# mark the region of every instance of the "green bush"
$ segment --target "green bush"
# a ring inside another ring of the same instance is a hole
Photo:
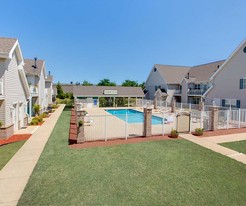
[[[1,120],[0,123],[0,128],[1,128],[3,124]]]
[[[59,106],[60,105],[54,104],[52,105],[52,109],[57,109]]]
[[[30,121],[30,125],[38,125],[39,122],[37,118],[33,118],[31,122]]]
[[[38,116],[41,116],[39,117],[46,118],[48,114],[45,112],[44,112]]]
[[[198,136],[202,136],[204,131],[204,129],[202,128],[196,128],[195,131],[195,135]]]
[[[79,122],[78,120],[78,125],[80,128],[83,124],[83,121],[81,120]]]
[[[39,115],[40,107],[40,105],[38,104],[34,104],[33,108],[35,115]]]
[[[36,117],[40,123],[44,121],[43,120],[42,116],[37,116],[39,117]]]
[[[179,136],[179,132],[176,130],[172,129],[170,136],[173,138],[177,138]]]

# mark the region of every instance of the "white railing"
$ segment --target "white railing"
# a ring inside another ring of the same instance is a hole
[[[188,92],[188,94],[195,95],[202,95],[208,90],[200,89],[189,89]]]
[[[180,90],[175,90],[174,94],[181,94],[182,91]]]

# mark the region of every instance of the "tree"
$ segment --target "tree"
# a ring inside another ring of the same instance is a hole
[[[104,80],[100,80],[100,82],[96,85],[99,86],[116,86],[116,83],[114,82],[110,82],[110,80],[108,79],[102,79]]]
[[[56,84],[57,94],[57,98],[64,99],[64,92],[60,83],[59,81],[57,85]]]
[[[125,80],[122,84],[121,86],[132,87],[138,87],[139,86],[137,81],[127,80]]]
[[[142,83],[137,86],[140,86],[142,89],[143,91],[145,88],[145,82],[142,82]]]
[[[92,86],[93,84],[85,80],[84,80],[82,84],[82,86]]]

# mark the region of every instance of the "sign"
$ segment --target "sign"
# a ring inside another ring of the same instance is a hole
[[[118,91],[116,90],[104,90],[103,94],[108,95],[117,95],[118,93]]]

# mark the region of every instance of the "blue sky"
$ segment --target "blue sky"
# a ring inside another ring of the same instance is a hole
[[[126,79],[135,80],[140,83],[146,80],[153,65],[158,64],[184,65],[189,66],[202,64],[227,58],[233,51],[246,37],[246,0],[240,0],[156,0],[54,0],[32,1],[28,0],[0,0],[1,9],[0,16],[1,21],[0,28],[0,36],[18,38],[25,58],[31,58],[35,56],[46,61],[46,69],[55,76],[55,82],[59,81],[66,83],[86,80],[95,84],[105,77],[120,84]]]

